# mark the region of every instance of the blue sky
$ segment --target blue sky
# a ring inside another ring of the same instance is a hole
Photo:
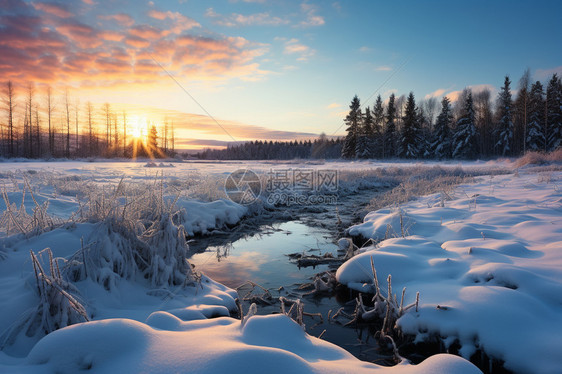
[[[48,56],[50,64],[20,63],[12,45],[0,44],[1,75],[16,81],[32,80],[41,85],[70,86],[82,100],[107,101],[130,108],[136,104],[137,117],[154,117],[164,113],[177,121],[182,137],[200,145],[207,139],[216,141],[243,140],[255,137],[295,138],[323,132],[329,135],[343,133],[340,127],[351,99],[356,93],[364,101],[391,76],[378,93],[385,98],[392,92],[403,95],[413,90],[418,100],[431,96],[453,95],[467,86],[496,88],[501,85],[505,74],[510,74],[515,86],[526,67],[530,68],[534,79],[545,81],[554,72],[562,72],[561,23],[562,1],[476,1],[466,2],[422,1],[300,1],[248,0],[198,1],[194,0],[154,1],[85,0],[73,2],[52,2],[2,0],[0,30],[5,36],[16,35],[19,48],[37,61],[39,56]],[[32,38],[48,40],[39,52]],[[209,118],[200,105],[226,129],[228,134]],[[184,88],[179,87],[157,64],[167,70]],[[40,26],[24,16],[38,17]],[[182,119],[180,113],[190,113],[189,120]],[[182,89],[194,96],[198,105]]]

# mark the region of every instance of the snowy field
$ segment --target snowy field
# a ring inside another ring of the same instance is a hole
[[[444,354],[432,356],[417,366],[404,361],[391,369],[360,361],[341,348],[306,334],[296,322],[284,315],[246,316],[242,321],[229,317],[237,312],[236,292],[192,270],[183,257],[189,250],[183,238],[231,228],[249,215],[259,215],[259,209],[241,206],[225,198],[223,183],[229,172],[246,167],[263,174],[274,168],[340,169],[344,191],[351,191],[376,169],[435,167],[437,163],[384,163],[366,162],[293,162],[287,163],[195,162],[152,164],[144,162],[0,162],[0,181],[4,198],[0,205],[0,372],[28,373],[92,371],[97,372],[280,372],[325,372],[468,373],[480,371],[459,356]],[[441,339],[446,347],[459,347],[458,354],[469,359],[478,349],[502,361],[513,372],[557,372],[562,365],[562,173],[559,166],[515,168],[513,161],[437,164],[448,169],[489,170],[491,175],[477,176],[471,183],[367,214],[364,223],[348,228],[349,235],[373,239],[377,244],[363,248],[337,270],[338,281],[364,293],[375,293],[371,261],[375,264],[381,289],[386,290],[386,276],[392,274],[392,286],[399,299],[403,287],[407,287],[404,304],[414,303],[416,292],[420,294],[419,308],[401,313],[395,324],[418,341]],[[497,175],[498,170],[508,170],[511,174]]]

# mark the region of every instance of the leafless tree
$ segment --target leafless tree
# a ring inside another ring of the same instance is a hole
[[[14,87],[11,81],[6,82],[6,88],[4,101],[6,105],[6,109],[8,116],[8,130],[9,156],[15,156],[14,141],[14,123],[13,116],[14,118],[15,100],[15,92]]]
[[[54,154],[54,133],[52,123],[52,118],[53,112],[55,108],[53,103],[52,90],[51,86],[48,86],[47,89],[46,97],[48,124],[48,138],[49,152],[52,157]]]
[[[70,110],[69,93],[68,89],[69,88],[65,89],[65,99],[66,121],[66,135],[65,152],[65,156],[70,159]]]

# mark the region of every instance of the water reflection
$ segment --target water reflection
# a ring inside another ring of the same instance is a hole
[[[337,246],[331,242],[330,233],[306,225],[298,221],[291,221],[262,228],[260,234],[240,239],[226,246],[210,246],[204,252],[195,254],[188,260],[200,271],[212,278],[230,287],[234,288],[248,280],[258,283],[267,288],[287,287],[295,283],[302,283],[317,273],[328,269],[327,264],[314,268],[299,268],[288,260],[287,254],[304,252],[318,254],[323,254],[327,252],[337,255]]]
[[[290,262],[288,255],[294,253],[302,253],[322,255],[328,252],[337,257],[337,246],[332,242],[333,234],[326,230],[309,226],[299,221],[292,221],[261,227],[259,234],[238,239],[228,245],[207,247],[204,251],[193,255],[189,260],[197,269],[213,279],[234,289],[249,280],[269,290],[274,298],[283,296],[294,299],[301,298],[304,303],[305,312],[322,314],[324,321],[320,323],[318,318],[305,317],[304,321],[307,327],[307,333],[317,337],[325,330],[323,339],[343,347],[360,359],[383,364],[384,357],[380,354],[378,346],[372,336],[374,332],[365,327],[357,329],[346,327],[336,322],[327,320],[329,310],[333,314],[342,306],[348,314],[353,313],[355,306],[354,297],[348,289],[340,288],[331,296],[305,296],[308,290],[300,290],[299,285],[309,282],[314,275],[329,269],[329,264],[299,269],[295,263]],[[272,305],[259,305],[258,314],[280,313],[279,302]],[[240,295],[245,295],[244,291],[240,289]]]

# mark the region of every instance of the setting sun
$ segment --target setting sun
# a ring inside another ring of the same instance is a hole
[[[131,133],[134,139],[136,140],[140,138],[146,137],[146,132],[147,122],[146,118],[142,117],[134,116],[132,119],[132,131]]]

